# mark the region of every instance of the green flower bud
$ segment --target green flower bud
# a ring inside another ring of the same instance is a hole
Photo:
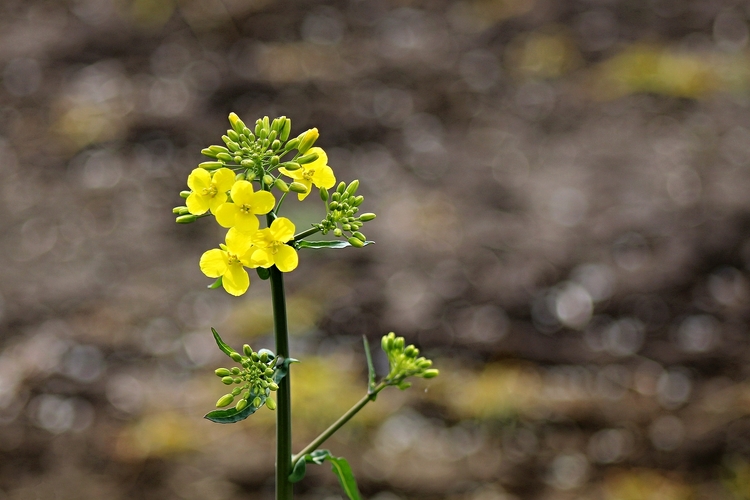
[[[354,237],[350,237],[347,241],[354,247],[358,248],[362,248],[365,244],[359,239]]]
[[[301,165],[302,165],[314,162],[315,161],[319,158],[319,154],[315,152],[298,157],[295,161]]]
[[[208,162],[203,162],[198,165],[199,168],[202,168],[208,170],[215,170],[219,168],[223,167],[223,163],[219,161],[206,161]]]
[[[263,119],[263,128],[268,132],[270,132],[271,128],[270,125],[270,121],[268,116],[264,116]]]
[[[231,373],[235,375],[239,375],[241,370],[239,368],[235,367],[234,366],[231,370]]]
[[[280,156],[276,155],[272,157],[270,161],[270,165],[273,167],[277,166],[279,163],[279,157]]]
[[[229,369],[225,368],[219,368],[215,370],[215,374],[220,377],[224,377],[230,375],[231,373]]]
[[[241,166],[247,168],[251,168],[255,165],[252,159],[242,159],[240,163]]]
[[[233,130],[229,129],[231,130],[227,130],[227,136],[232,140],[230,141],[239,142],[240,138],[239,134],[237,131]]]
[[[284,117],[280,117],[278,118],[274,118],[271,123],[271,130],[277,132],[277,134],[283,124],[282,120],[283,118]]]
[[[362,241],[362,242],[366,242],[366,238],[364,234],[360,232],[354,232],[353,235],[356,238]]]
[[[299,163],[295,162],[285,162],[280,164],[280,167],[282,167],[289,171],[293,171],[297,170],[302,167]]]
[[[186,199],[187,199],[192,192],[188,190],[184,190],[186,191],[180,191],[179,195],[180,195],[181,198]]]
[[[274,179],[271,175],[267,174],[263,176],[263,182],[266,186],[270,186],[274,183]]]
[[[439,370],[437,369],[428,369],[423,372],[422,375],[423,378],[428,379],[433,378],[439,375]]]
[[[272,143],[273,142],[275,141],[278,135],[278,132],[274,130],[272,130],[268,136],[268,141]]]
[[[226,394],[219,399],[216,404],[216,407],[221,408],[221,407],[225,407],[232,403],[235,397],[231,394]]]
[[[208,148],[209,149],[215,153],[229,153],[229,150],[225,147],[217,145],[213,145]]]
[[[284,117],[283,116],[284,122],[280,130],[280,134],[279,137],[281,141],[286,141],[288,138],[290,134],[291,130],[291,119]]]
[[[294,191],[292,192],[300,193],[302,194],[307,193],[308,189],[304,184],[297,182],[292,182],[289,186],[289,190]]]
[[[381,347],[384,352],[388,352],[389,350],[389,337],[388,335],[384,335],[381,339]]]
[[[365,213],[360,216],[359,219],[364,222],[370,221],[376,218],[376,214],[372,213]]]
[[[345,182],[341,181],[338,185],[336,189],[337,192],[341,194],[342,194],[345,192],[346,186]]]
[[[213,151],[209,148],[205,148],[201,150],[201,154],[212,158],[216,158],[216,152]]]
[[[239,164],[241,162],[242,158],[241,156],[237,155],[233,157],[234,162]]]
[[[245,127],[242,132],[248,139],[249,142],[252,143],[254,142],[256,138],[255,136],[249,128]]]
[[[270,377],[273,375],[274,371],[273,369],[269,367],[268,369],[267,367],[264,373],[266,377]]]
[[[278,385],[274,382],[270,382],[268,386],[268,388],[272,391],[277,391],[278,389]]]
[[[326,189],[322,187],[319,190],[321,199],[323,202],[327,202],[329,198],[327,189]]]
[[[240,387],[235,387],[231,392],[231,393],[233,396],[237,396],[242,392],[242,388]]]
[[[246,127],[242,120],[238,116],[238,115],[233,112],[229,114],[229,121],[233,129],[238,133],[242,133]]]
[[[182,215],[176,218],[176,222],[180,224],[186,224],[194,222],[197,220],[197,216],[190,214],[192,215]]]
[[[245,175],[245,179],[248,181],[253,181],[256,177],[256,172],[253,170],[249,170],[251,171],[247,171]]]
[[[411,387],[412,384],[408,382],[402,381],[396,386],[401,390],[405,390]]]
[[[181,213],[183,209],[185,209],[188,207],[181,206],[177,206],[172,209],[172,213],[178,215],[186,215],[183,213]]]
[[[423,358],[419,358],[416,362],[418,368],[423,369],[430,368],[428,367],[432,366],[432,361],[428,359]]]
[[[419,352],[417,348],[416,348],[412,345],[410,345],[405,348],[404,353],[407,357],[416,358]]]
[[[353,202],[353,205],[356,207],[362,204],[364,200],[364,196],[360,195],[358,196],[356,196]]]
[[[338,203],[341,199],[341,194],[337,191],[333,193],[331,198],[332,200],[332,202],[336,202],[337,204],[336,206],[338,207]]]
[[[265,403],[269,410],[275,410],[277,405],[276,404],[275,400],[271,399],[273,398],[268,397]]]
[[[344,224],[343,223],[342,228],[345,231],[349,231],[351,230],[351,226],[348,224]]]
[[[231,142],[233,142],[231,138],[230,137],[226,135],[222,135],[222,137],[221,137],[224,143],[228,145]]]
[[[259,358],[262,363],[267,363],[268,361],[268,353],[266,352],[259,352]]]
[[[256,396],[253,401],[253,405],[256,407],[259,407],[261,403],[261,398],[258,396]]]
[[[234,383],[239,384],[243,381],[242,380],[240,377],[235,377],[233,380]]]
[[[299,142],[299,138],[294,138],[286,143],[284,150],[285,151],[290,151],[294,149],[298,146]]]
[[[238,143],[231,141],[227,143],[227,145],[228,149],[233,152],[237,152],[241,150],[241,146]]]
[[[288,184],[280,178],[277,178],[274,182],[274,184],[278,189],[284,193],[288,192],[290,188]]]
[[[235,352],[231,352],[229,356],[236,362],[240,362],[242,361],[242,357],[239,353]]]
[[[234,160],[233,156],[228,153],[218,153],[217,155],[217,159],[221,160],[224,162],[231,162]]]
[[[234,384],[234,378],[230,376],[226,376],[221,379],[222,383],[223,383],[226,385],[231,385],[233,382]]]
[[[393,345],[393,349],[399,351],[403,351],[404,347],[405,341],[403,337],[395,337]]]
[[[341,229],[340,228],[336,228],[333,230],[334,236],[339,237],[341,237],[343,233]]]
[[[335,210],[340,207],[338,202],[334,200],[329,203],[329,209],[331,210]],[[338,194],[339,193],[334,193],[334,195]]]
[[[256,120],[256,123],[254,131],[256,136],[260,137],[261,136],[261,132],[263,129],[263,123],[261,119],[257,119],[259,120]]]
[[[302,134],[298,137],[300,141],[297,149],[300,154],[304,155],[312,146],[319,137],[319,133],[316,127],[308,130]]]
[[[275,140],[273,140],[271,144],[271,149],[274,151],[276,151],[280,149],[281,147],[281,142],[277,139]]]
[[[348,195],[353,196],[356,192],[359,186],[359,180],[353,180],[346,189],[345,191]]]
[[[237,411],[241,411],[247,407],[248,405],[248,401],[245,399],[240,399],[237,403],[235,407],[235,408]]]

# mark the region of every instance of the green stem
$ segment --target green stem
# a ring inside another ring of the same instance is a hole
[[[299,241],[307,237],[317,233],[321,231],[322,230],[318,227],[312,227],[308,229],[295,235],[293,239],[295,241]]]
[[[279,382],[279,388],[276,393],[277,401],[277,442],[276,465],[276,500],[291,500],[293,496],[293,485],[287,480],[292,470],[291,451],[292,442],[291,425],[290,374],[289,373]],[[274,319],[274,329],[276,352],[279,357],[290,358],[286,308],[283,275],[276,266],[271,266],[270,271],[270,278]],[[269,227],[272,220],[270,216],[268,221]]]
[[[314,451],[324,442],[355,415],[368,403],[374,400],[378,393],[388,385],[383,380],[335,422],[327,429],[323,432],[302,450],[291,458],[292,465],[296,464],[298,460],[302,459],[305,455]]]

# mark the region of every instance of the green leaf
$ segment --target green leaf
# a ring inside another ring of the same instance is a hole
[[[270,391],[266,389],[265,393],[257,394],[251,392],[248,406],[241,411],[237,411],[236,408],[224,409],[218,409],[210,412],[205,415],[204,418],[216,423],[226,424],[239,422],[247,418],[264,405]],[[260,405],[256,406],[253,403],[256,396],[260,396]]]
[[[295,243],[298,249],[304,248],[319,249],[327,248],[338,249],[346,248],[353,246],[347,241],[342,241],[338,240],[332,241],[314,241],[300,240]],[[376,243],[374,241],[365,241],[362,246],[365,246]]]
[[[255,269],[260,279],[265,280],[269,279],[270,275],[270,273],[269,269],[259,267]]]
[[[367,362],[368,370],[368,392],[372,393],[376,385],[376,375],[370,349],[369,344],[365,335],[363,335],[363,341],[366,358]]]
[[[306,471],[306,461],[303,457],[295,463],[293,470],[288,479],[290,483],[295,483],[299,481],[304,478]]]
[[[223,341],[217,331],[213,328],[211,328],[212,333],[219,348],[224,353],[229,356],[236,351],[235,351]]]
[[[336,457],[332,456],[329,450],[317,450],[304,456],[304,461],[320,465],[326,460],[331,463],[333,472],[337,477],[342,487],[350,500],[362,500],[352,471],[346,459],[342,457]]]
[[[293,363],[298,363],[299,361],[293,358],[283,358],[280,356],[277,358],[276,365],[273,376],[273,381],[278,384],[288,373],[289,369],[289,365]]]
[[[222,286],[222,278],[221,276],[215,280],[215,282],[210,285],[207,286],[207,288],[212,289],[216,289]]]

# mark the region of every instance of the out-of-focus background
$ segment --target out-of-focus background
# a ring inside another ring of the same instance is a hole
[[[394,330],[435,359],[442,375],[405,392],[387,391],[326,446],[350,459],[365,497],[380,500],[416,498],[476,500],[549,499],[633,500],[750,499],[750,315],[750,57],[747,2],[707,0],[330,0],[2,0],[0,12],[0,499],[268,499],[272,497],[273,414],[266,409],[239,425],[220,426],[201,419],[226,389],[211,372],[227,362],[213,345],[209,327],[214,326],[235,346],[271,347],[269,284],[256,278],[241,299],[207,288],[197,258],[224,236],[209,218],[189,226],[175,225],[172,210],[202,147],[219,143],[231,110],[250,123],[263,115],[292,117],[294,134],[316,126],[338,179],[360,179],[366,210],[379,214],[364,230],[377,244],[361,250],[305,251],[298,269],[287,276],[294,356],[294,431],[297,450],[361,396],[366,384],[361,342]],[[341,490],[327,467],[317,467],[295,489],[301,499],[339,498]],[[286,214],[303,226],[322,217],[321,203],[312,196],[302,204],[289,200]]]

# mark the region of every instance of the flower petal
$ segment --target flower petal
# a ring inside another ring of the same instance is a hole
[[[322,148],[318,147],[313,147],[305,154],[317,153],[318,157],[315,161],[310,163],[311,164],[306,165],[308,169],[317,169],[325,165],[327,165],[328,159],[326,152]]]
[[[226,238],[226,245],[229,251],[239,256],[246,253],[251,247],[253,243],[253,233],[247,233],[239,231],[235,226],[228,231]]]
[[[211,176],[209,172],[202,168],[195,168],[191,173],[188,178],[187,183],[191,190],[195,192],[199,192],[203,189],[209,187],[211,183]]]
[[[235,226],[236,216],[239,211],[237,207],[234,203],[224,203],[218,207],[215,213],[216,220],[222,227],[229,228]]]
[[[304,167],[301,168],[293,171],[290,171],[283,167],[282,167],[278,169],[279,172],[293,179],[297,180],[302,178],[304,174]]]
[[[253,267],[261,267],[266,268],[271,267],[274,263],[273,256],[267,249],[263,248],[257,248],[250,256],[250,261]]]
[[[293,238],[295,230],[295,225],[288,218],[280,217],[273,221],[270,227],[271,236],[273,241],[282,242],[286,242]]]
[[[253,194],[251,204],[252,208],[252,212],[259,215],[266,214],[272,210],[275,204],[275,199],[272,193],[265,191],[260,191]]]
[[[254,190],[251,182],[243,180],[234,183],[231,190],[232,201],[239,206],[252,204]]]
[[[238,210],[237,214],[235,218],[235,226],[239,230],[246,233],[253,233],[257,231],[259,227],[259,222],[258,217],[252,214],[248,214]]]
[[[217,209],[226,202],[227,198],[227,194],[223,192],[219,192],[212,197],[208,198],[208,204],[210,209],[213,214],[215,214]]]
[[[274,255],[274,262],[278,269],[283,272],[289,272],[295,269],[298,264],[298,256],[296,251],[289,245],[282,245]]]
[[[304,178],[297,181],[298,182],[305,185],[307,189],[305,193],[298,193],[298,200],[301,201],[303,200],[310,194],[312,186],[312,181]]]
[[[194,192],[187,197],[186,201],[186,205],[190,213],[194,215],[201,215],[209,210],[209,205],[206,197],[200,195]]]
[[[201,271],[207,276],[213,278],[217,278],[224,275],[228,267],[228,258],[226,252],[219,249],[213,249],[203,253],[200,259],[199,264]]]
[[[230,190],[235,182],[235,173],[231,169],[225,168],[219,168],[214,174],[211,180],[214,185],[216,186],[219,193],[225,193]]]
[[[329,165],[325,165],[317,170],[313,176],[313,181],[317,187],[322,187],[328,189],[332,188],[336,184],[336,179],[332,169]]]
[[[232,295],[237,296],[244,294],[250,286],[250,280],[247,271],[243,268],[241,264],[235,264],[228,267],[227,272],[223,275],[222,284],[225,290]]]

